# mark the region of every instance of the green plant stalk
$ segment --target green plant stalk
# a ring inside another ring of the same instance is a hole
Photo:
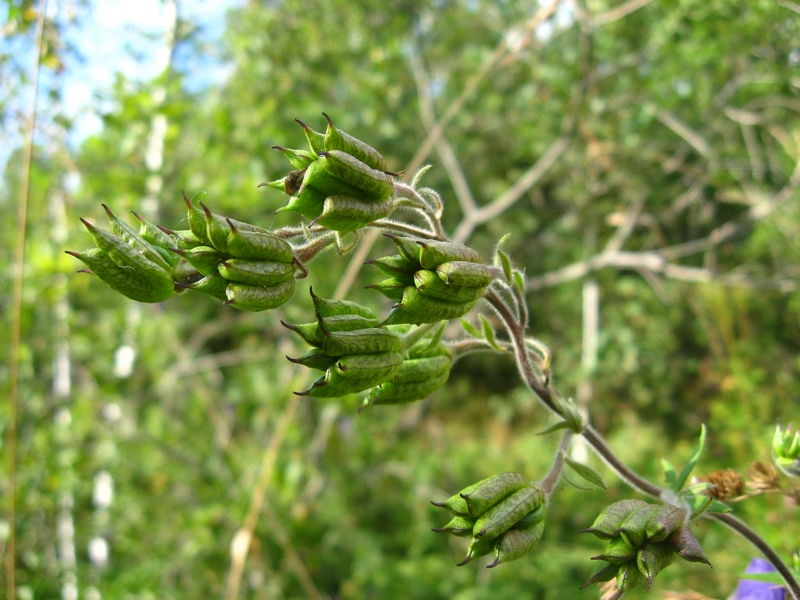
[[[546,407],[559,416],[564,416],[558,411],[551,390],[540,381],[528,355],[524,339],[524,331],[527,324],[521,318],[518,322],[505,302],[491,289],[487,294],[486,298],[501,318],[512,341],[520,374],[525,382],[535,395]],[[640,492],[671,503],[678,498],[671,490],[665,490],[636,474],[616,456],[600,434],[589,425],[585,425],[581,434],[598,456],[627,484]],[[800,600],[800,585],[792,572],[776,552],[752,529],[745,523],[732,515],[720,513],[703,513],[708,517],[721,522],[738,533],[759,550],[783,578],[793,599]],[[551,473],[557,470],[555,462]]]

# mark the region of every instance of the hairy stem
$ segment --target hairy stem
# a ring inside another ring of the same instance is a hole
[[[765,557],[775,568],[784,580],[791,596],[795,600],[800,600],[800,584],[792,571],[770,545],[745,523],[736,517],[729,513],[705,513],[704,516],[717,520],[739,534],[762,552]]]

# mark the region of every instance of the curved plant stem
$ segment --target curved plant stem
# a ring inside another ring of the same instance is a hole
[[[22,164],[20,198],[17,219],[17,238],[15,257],[11,312],[11,325],[9,377],[10,388],[9,393],[10,410],[8,428],[9,482],[9,491],[7,500],[8,520],[10,528],[6,552],[6,582],[7,598],[11,600],[15,599],[16,525],[16,482],[17,434],[19,403],[19,367],[22,314],[23,273],[25,260],[25,239],[33,146],[33,136],[36,123],[38,91],[46,0],[40,3],[37,18],[35,53],[33,73],[32,100],[26,128]]]
[[[800,584],[794,574],[770,545],[745,523],[736,517],[729,513],[705,513],[704,516],[719,521],[734,531],[738,533],[762,552],[765,557],[775,568],[784,580],[791,596],[796,600],[800,600]]]
[[[564,461],[568,448],[574,434],[574,432],[567,430],[563,435],[557,451],[552,465],[546,476],[541,480],[540,485],[545,498],[549,498],[550,495],[559,481],[563,469]]]

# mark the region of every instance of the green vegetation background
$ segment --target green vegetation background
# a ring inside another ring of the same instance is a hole
[[[600,297],[598,364],[591,373],[581,367],[583,277],[530,291],[532,332],[554,350],[554,382],[565,395],[575,396],[581,383],[592,385],[591,419],[635,470],[658,481],[664,456],[679,465],[691,455],[702,422],[710,428],[700,474],[727,467],[743,473],[753,460],[769,460],[769,439],[776,423],[800,425],[800,197],[796,170],[800,147],[800,22],[795,3],[760,0],[683,0],[647,3],[627,15],[615,1],[564,2],[554,27],[520,43],[537,8],[526,2],[462,1],[315,3],[290,0],[231,9],[221,54],[233,70],[222,86],[190,92],[203,47],[196,42],[193,23],[182,23],[171,68],[154,81],[135,83],[120,74],[107,102],[102,131],[69,151],[52,129],[36,141],[26,253],[17,488],[17,581],[36,598],[59,597],[65,574],[56,523],[71,498],[78,590],[125,599],[224,597],[234,535],[243,525],[265,461],[275,459],[240,588],[240,598],[423,598],[440,599],[598,598],[597,588],[577,591],[590,574],[601,544],[578,534],[605,505],[631,493],[615,482],[608,493],[565,488],[554,500],[539,550],[490,572],[480,562],[459,568],[464,542],[432,533],[445,516],[428,504],[496,471],[518,470],[535,479],[547,471],[557,440],[535,435],[552,422],[521,385],[507,356],[475,356],[457,365],[447,389],[420,404],[355,412],[360,399],[303,399],[291,415],[278,453],[269,450],[286,417],[292,391],[308,385],[305,373],[282,358],[306,350],[278,323],[311,321],[306,284],[330,296],[350,259],[332,253],[316,260],[295,299],[278,311],[248,315],[188,293],[161,305],[135,306],[92,277],[73,273],[80,265],[63,251],[91,246],[77,217],[103,223],[102,201],[119,213],[153,209],[160,225],[179,227],[185,213],[180,191],[198,194],[217,212],[275,228],[300,222],[292,213],[272,214],[284,201],[276,191],[255,187],[286,172],[284,159],[271,145],[303,146],[297,117],[320,129],[323,109],[341,126],[381,149],[393,169],[404,169],[431,129],[421,114],[427,101],[438,119],[475,80],[476,84],[443,132],[479,207],[501,195],[562,136],[568,143],[541,180],[492,221],[477,224],[468,241],[487,258],[501,235],[511,233],[507,250],[532,279],[596,255],[613,237],[621,216],[636,206],[641,213],[624,249],[644,253],[704,238],[730,222],[737,234],[672,262],[697,269],[712,266],[722,280],[703,283],[612,267],[595,271]],[[692,589],[718,599],[730,594],[754,550],[714,523],[701,523],[695,531],[714,567],[678,563],[659,576],[647,597]],[[778,495],[739,503],[734,507],[787,558],[798,546],[797,507]],[[2,314],[10,314],[21,151],[14,151],[0,191]],[[142,207],[148,174],[143,157],[153,115],[167,116],[162,188],[155,207]],[[443,154],[433,151],[425,184],[443,193],[450,231],[464,222],[460,193]],[[366,267],[347,296],[385,311],[387,304],[363,286],[378,280]],[[67,347],[72,385],[66,397],[53,393],[54,366]],[[93,504],[94,479],[104,471],[113,478],[113,500],[107,512]],[[89,542],[100,535],[110,544],[109,564],[100,568],[88,559]],[[131,376],[114,376],[115,355],[125,345],[137,351]],[[54,234],[66,225],[54,210],[53,194],[65,194],[67,241]],[[62,181],[69,171],[81,175],[78,188],[64,192]],[[478,80],[483,65],[506,42],[508,48]],[[3,328],[0,365],[8,365],[10,349]],[[751,220],[749,210],[760,201],[771,209]],[[7,497],[9,461],[4,459],[0,482]],[[152,100],[158,86],[167,90],[163,104]],[[371,257],[392,251],[379,240]],[[427,76],[427,100],[422,100],[421,71]],[[0,414],[5,424],[11,407],[2,402]]]

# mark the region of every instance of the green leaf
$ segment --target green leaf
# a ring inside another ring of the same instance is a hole
[[[602,489],[607,489],[607,486],[601,476],[594,470],[590,467],[573,459],[566,455],[564,455],[565,464],[577,475],[589,483],[594,487]]]
[[[586,491],[592,491],[598,489],[597,486],[588,484],[584,479],[578,476],[572,470],[563,470],[561,480],[570,485],[578,489]]]
[[[678,493],[683,487],[688,479],[694,467],[698,461],[703,450],[706,438],[706,428],[704,423],[701,428],[699,443],[697,449],[684,467],[675,483],[673,490]]]
[[[496,254],[496,262],[499,261],[502,267],[507,284],[511,285],[513,276],[513,270],[510,259],[507,254],[499,249],[510,236],[510,234],[505,234],[500,240],[497,245]]]
[[[570,429],[570,424],[566,421],[560,421],[537,433],[536,435],[545,435],[557,431],[564,429]]]
[[[465,331],[469,334],[477,339],[483,339],[483,334],[468,321],[462,318],[461,320],[461,324]]]
[[[662,459],[661,461],[665,476],[665,482],[672,490],[676,490],[677,476],[676,472],[672,464],[666,459]]]
[[[513,272],[514,285],[518,290],[520,294],[524,296],[525,291],[525,287],[524,278],[521,272],[517,271]]]
[[[483,336],[492,347],[496,350],[500,352],[506,351],[498,344],[496,339],[494,330],[486,317],[481,313],[480,318],[482,324],[483,332]]]

